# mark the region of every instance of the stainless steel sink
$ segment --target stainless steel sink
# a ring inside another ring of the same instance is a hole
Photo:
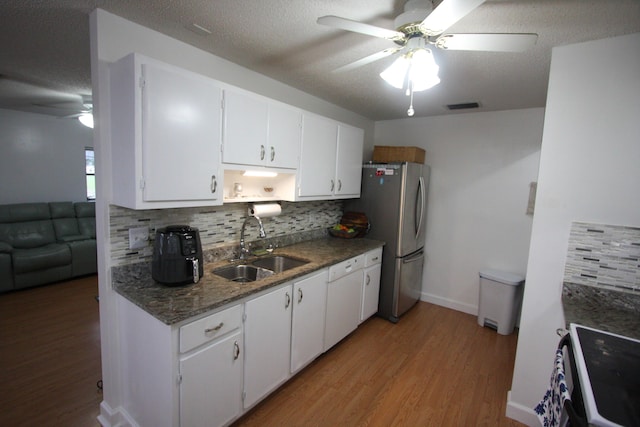
[[[251,282],[268,277],[274,274],[274,271],[257,266],[241,264],[231,266],[218,268],[212,271],[213,273],[224,278],[237,282]]]
[[[299,259],[286,256],[282,256],[278,255],[265,258],[261,258],[252,262],[252,265],[273,271],[273,272],[278,273],[307,264],[309,261]]]

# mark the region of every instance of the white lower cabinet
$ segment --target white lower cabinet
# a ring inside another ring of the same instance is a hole
[[[316,358],[324,349],[324,334],[328,273],[328,268],[293,283],[293,303],[291,345],[291,373],[295,373]]]
[[[332,347],[354,330],[355,330],[360,322],[360,314],[362,287],[362,270],[365,258],[361,255],[335,265],[329,268],[329,280],[327,294],[327,304],[324,343],[325,351]]]
[[[288,378],[290,373],[290,362],[292,295],[292,285],[287,285],[246,302],[244,330],[245,339],[244,400],[244,408],[251,407]]]
[[[238,329],[233,333],[179,360],[179,369],[181,378],[180,389],[180,427],[209,427],[226,425],[240,415],[242,411],[242,380],[243,362],[242,358],[243,338],[242,330]]]
[[[180,406],[180,427],[208,427],[225,425],[240,415],[242,411],[243,356],[242,304],[232,307],[182,326],[179,331],[179,368],[180,388],[179,392]]]
[[[360,320],[362,322],[375,314],[378,310],[381,272],[382,248],[381,248],[365,253],[365,260],[364,279],[362,285],[362,298]]]

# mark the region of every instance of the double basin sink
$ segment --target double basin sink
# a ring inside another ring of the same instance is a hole
[[[213,270],[213,273],[226,279],[237,282],[252,282],[266,278],[274,274],[279,273],[307,264],[309,261],[299,259],[291,257],[278,255],[258,259],[246,264],[241,264],[217,268]]]

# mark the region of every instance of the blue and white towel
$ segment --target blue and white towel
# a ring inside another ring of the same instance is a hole
[[[563,349],[557,349],[554,364],[554,369],[551,376],[549,389],[547,390],[543,399],[534,409],[543,427],[556,427],[560,426],[564,404],[566,400],[570,400],[570,396],[565,379]]]

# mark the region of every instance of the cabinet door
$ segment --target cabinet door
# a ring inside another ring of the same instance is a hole
[[[354,127],[340,124],[338,132],[337,152],[336,165],[336,182],[335,195],[340,196],[359,197],[361,189],[362,166],[363,150],[364,131]]]
[[[192,354],[181,359],[179,363],[181,376],[180,393],[180,427],[207,427],[225,425],[241,413],[242,385],[242,333],[240,329],[236,332],[221,340]]]
[[[221,90],[212,80],[175,69],[154,64],[142,64],[143,85],[142,92],[142,153],[143,201],[181,201],[218,199],[222,204],[222,177],[219,172],[221,127]]]
[[[262,166],[266,160],[268,152],[267,141],[268,117],[268,105],[266,100],[259,97],[235,91],[224,90],[224,129],[222,162],[227,163]]]
[[[361,297],[363,277],[363,271],[359,269],[350,274],[332,282],[328,283],[326,320],[325,325],[325,351],[332,347],[358,327],[360,317]]]
[[[377,312],[378,308],[379,295],[381,268],[381,263],[373,266],[369,267],[364,270],[364,280],[362,286],[363,287],[361,312],[360,321],[361,322],[367,319]]]
[[[292,318],[291,372],[294,373],[317,357],[323,350],[327,287],[328,270],[326,269],[319,273],[294,283],[293,290],[294,304]]]
[[[273,103],[269,105],[269,119],[268,140],[265,165],[272,167],[296,169],[298,164],[302,134],[302,115],[301,111],[278,104]]]
[[[335,186],[336,145],[337,141],[337,123],[328,119],[306,113],[303,118],[303,134],[298,175],[298,195],[303,197],[324,196],[332,196]]]
[[[249,301],[245,305],[245,350],[244,391],[245,392],[244,407],[248,409],[289,377],[292,298],[292,286],[289,285]]]

